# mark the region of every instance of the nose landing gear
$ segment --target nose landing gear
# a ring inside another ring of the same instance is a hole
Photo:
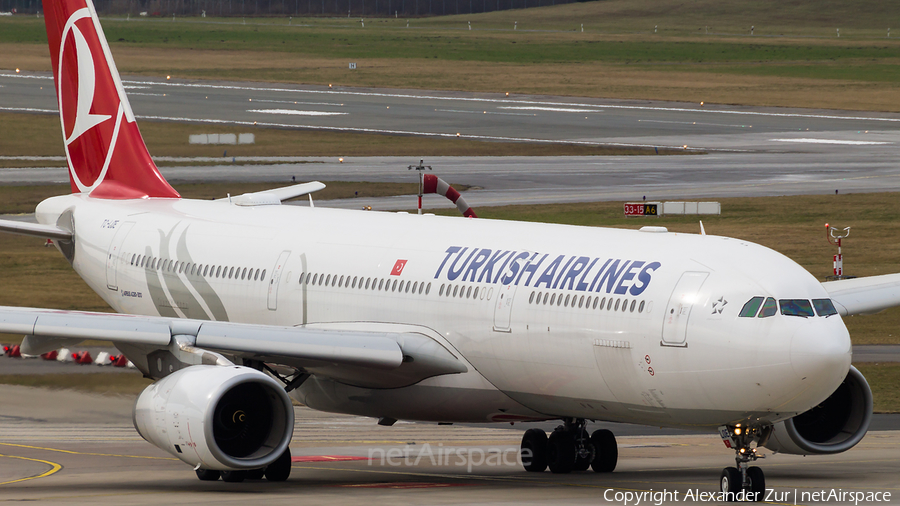
[[[748,464],[765,456],[757,453],[757,447],[768,438],[771,430],[769,426],[764,427],[744,426],[739,423],[734,426],[723,426],[719,428],[719,432],[726,446],[735,450],[735,457],[736,467],[728,467],[723,470],[720,476],[720,489],[726,501],[763,501],[765,494],[765,478],[762,469]]]
[[[585,428],[585,419],[564,419],[564,424],[556,428],[548,438],[542,429],[530,429],[524,434],[521,446],[522,463],[528,472],[542,472],[549,467],[552,473],[568,473],[572,471],[585,471],[590,467],[596,472],[611,472],[615,469],[617,461],[617,447],[614,435],[608,430],[598,430],[589,436]]]

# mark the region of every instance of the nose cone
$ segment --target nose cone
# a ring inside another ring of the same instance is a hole
[[[837,388],[847,375],[851,363],[852,351],[849,333],[841,320],[835,316],[827,318],[808,318],[793,334],[790,354],[793,370],[801,381],[808,384],[807,388],[822,389],[824,399]]]

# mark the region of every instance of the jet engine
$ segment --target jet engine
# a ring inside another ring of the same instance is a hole
[[[137,399],[133,414],[134,427],[144,439],[194,467],[221,471],[263,468],[275,461],[287,448],[292,437],[294,418],[292,405],[281,384],[259,371],[241,366],[223,366],[195,365],[175,372],[147,387]]]
[[[764,446],[773,451],[782,453],[802,455],[841,453],[853,447],[865,436],[872,416],[873,404],[872,394],[866,379],[855,367],[851,366],[847,377],[834,393],[815,407],[806,412],[774,425],[772,432]]]

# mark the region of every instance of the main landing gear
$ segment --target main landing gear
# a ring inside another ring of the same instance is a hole
[[[530,429],[524,434],[521,445],[521,457],[525,470],[531,472],[542,472],[548,468],[554,473],[568,473],[572,471],[585,471],[590,467],[596,472],[612,472],[616,466],[618,453],[615,437],[610,430],[598,430],[589,436],[585,428],[585,419],[564,419],[564,424],[556,428],[548,437],[542,429]]]
[[[769,436],[770,427],[749,427],[738,424],[734,426],[724,426],[719,428],[720,435],[726,446],[735,450],[736,467],[728,467],[723,470],[720,476],[720,489],[723,494],[723,499],[730,502],[739,501],[763,501],[765,494],[765,479],[763,471],[758,467],[749,465],[749,463],[765,456],[757,454],[757,447],[751,447],[752,443],[756,442],[757,446]]]
[[[267,467],[259,469],[231,471],[218,471],[206,469],[196,469],[196,475],[202,481],[216,481],[221,477],[224,482],[242,482],[247,479],[252,480],[260,480],[264,477],[271,482],[281,482],[287,480],[291,472],[291,456],[289,447],[280,457]]]

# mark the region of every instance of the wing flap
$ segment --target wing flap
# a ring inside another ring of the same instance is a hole
[[[825,282],[821,284],[826,290],[842,316],[876,313],[886,309],[900,305],[900,273]]]
[[[196,346],[201,348],[246,353],[263,356],[285,356],[291,358],[384,369],[394,369],[400,366],[403,360],[403,355],[395,336],[379,333],[332,331],[291,327],[276,327],[215,322],[209,322],[202,325],[197,335]]]

